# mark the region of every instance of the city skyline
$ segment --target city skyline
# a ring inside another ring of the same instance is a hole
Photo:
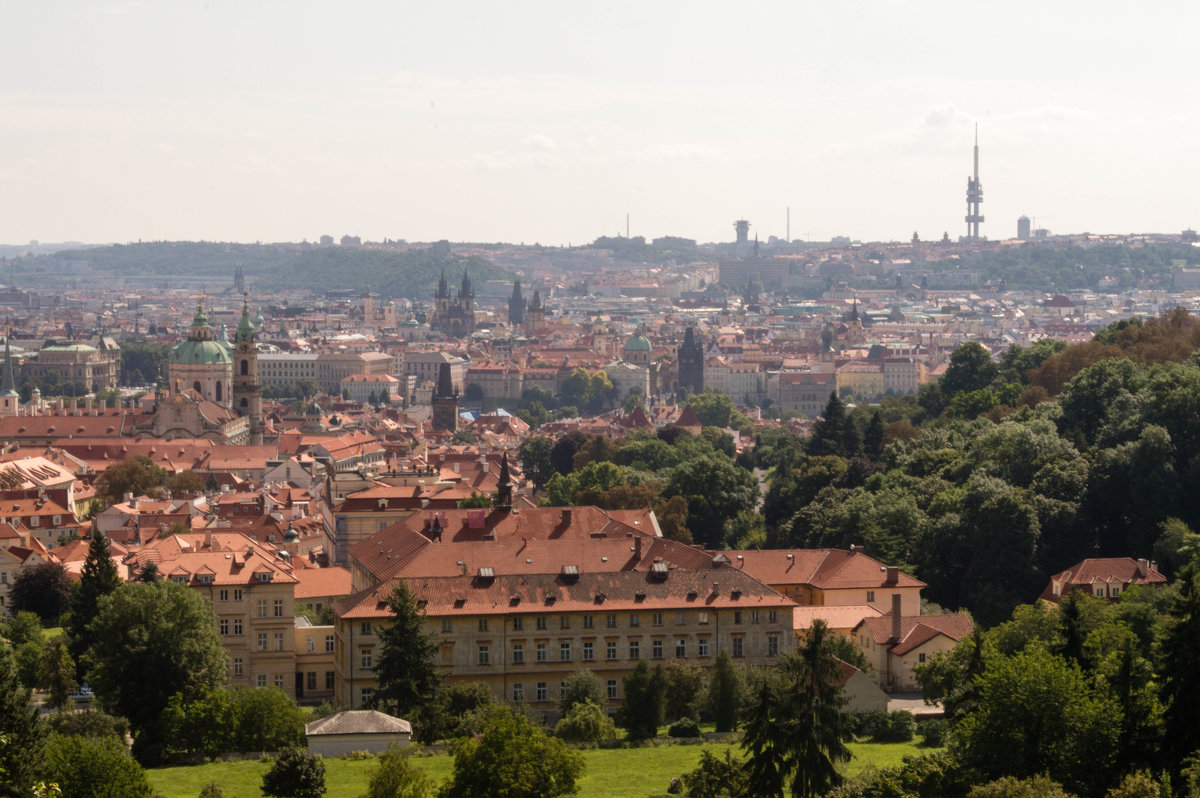
[[[1200,224],[1200,158],[1188,140],[1200,113],[1187,103],[1188,35],[1200,15],[1192,7],[1145,8],[1132,18],[1114,4],[1008,4],[991,8],[948,3],[754,4],[738,11],[711,3],[563,7],[549,2],[406,9],[380,3],[260,5],[75,2],[0,9],[9,40],[0,54],[0,148],[0,241],[316,240],[319,235],[581,245],[601,235],[631,234],[731,241],[733,219],[746,218],[762,241],[790,230],[792,239],[901,240],[963,235],[963,178],[970,174],[974,124],[979,123],[980,176],[987,189],[981,236],[1012,239],[1022,213],[1055,232],[1173,232]]]

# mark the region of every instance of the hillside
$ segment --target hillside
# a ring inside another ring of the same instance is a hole
[[[476,286],[490,279],[513,279],[515,275],[479,257],[436,257],[427,250],[395,251],[334,247],[312,248],[291,244],[248,244],[205,242],[149,242],[60,252],[55,255],[21,259],[13,264],[13,274],[38,274],[39,266],[54,261],[87,261],[95,271],[132,276],[194,276],[232,278],[235,268],[241,266],[246,276],[262,290],[280,290],[307,288],[319,292],[342,288],[376,292],[388,297],[430,298],[443,269],[456,286],[465,266]]]

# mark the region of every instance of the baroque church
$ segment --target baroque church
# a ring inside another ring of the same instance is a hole
[[[262,389],[258,378],[257,335],[248,310],[248,304],[245,300],[233,344],[217,340],[199,302],[188,339],[172,349],[169,358],[169,387],[156,392],[157,408],[150,432],[157,437],[203,437],[224,443],[259,445],[263,443]]]
[[[476,329],[474,295],[469,276],[464,268],[461,286],[457,296],[452,298],[447,283],[444,270],[440,279],[435,297],[435,309],[430,324],[432,330],[454,338],[462,338],[471,335]]]

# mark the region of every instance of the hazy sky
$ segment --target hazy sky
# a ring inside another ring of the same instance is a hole
[[[790,206],[792,238],[888,240],[962,235],[973,126],[979,122],[986,236],[1011,238],[1022,212],[1055,232],[1172,232],[1200,225],[1200,112],[1196,101],[1198,4],[1191,2],[975,2],[960,0],[776,2],[583,2],[217,1],[78,2],[7,0],[0,5],[0,242],[158,239],[313,240],[320,235],[577,244],[624,231],[626,212],[634,235],[731,240],[733,220],[746,217],[759,237],[783,236]]]

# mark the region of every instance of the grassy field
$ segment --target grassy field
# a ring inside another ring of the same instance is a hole
[[[707,743],[624,749],[583,750],[586,767],[580,782],[579,798],[641,798],[665,793],[671,778],[695,768],[703,749],[722,756],[728,744]],[[257,798],[266,764],[256,761],[239,761],[149,770],[148,775],[154,790],[166,798],[196,798],[203,786],[211,782],[221,785],[226,798]],[[365,794],[367,782],[376,760],[328,759],[326,763],[328,798],[357,798]],[[854,756],[846,770],[850,775],[868,766],[883,767],[899,764],[903,755],[922,752],[914,743],[881,744],[857,743],[850,746]],[[453,759],[448,753],[418,758],[419,762],[433,780],[439,783],[450,775]],[[733,747],[733,754],[740,755],[740,749]]]

